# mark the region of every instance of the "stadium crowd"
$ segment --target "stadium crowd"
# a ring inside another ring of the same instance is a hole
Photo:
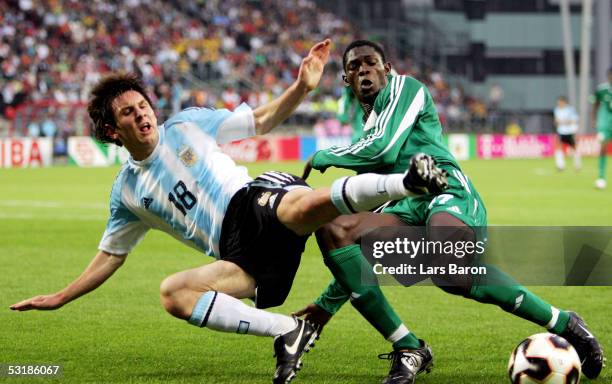
[[[0,2],[0,120],[13,120],[20,106],[29,103],[45,102],[49,104],[84,103],[92,86],[105,72],[117,70],[136,71],[155,91],[154,100],[162,119],[188,106],[209,106],[233,109],[242,101],[256,107],[277,95],[295,79],[300,59],[314,42],[330,35],[335,44],[328,67],[317,94],[299,107],[295,122],[311,125],[319,118],[328,119],[335,115],[342,88],[341,76],[342,48],[360,35],[350,23],[320,9],[310,0],[285,1],[279,0],[242,1],[236,0],[199,0],[190,2],[153,0],[125,0],[120,2],[61,0],[9,0]],[[484,102],[466,95],[459,86],[450,86],[441,73],[419,69],[410,59],[391,59],[398,72],[411,74],[428,85],[437,103],[443,123],[450,125],[477,122],[486,118],[487,106]],[[70,126],[60,129],[40,128],[49,117],[57,112],[51,109],[26,131],[31,135],[69,135],[80,131]],[[262,84],[266,92],[259,91],[253,84]]]

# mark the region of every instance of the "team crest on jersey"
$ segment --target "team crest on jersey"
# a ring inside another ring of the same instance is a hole
[[[182,147],[178,154],[179,157],[185,166],[189,167],[193,166],[196,162],[197,160],[197,156],[192,148],[188,146],[183,146],[185,147]]]
[[[272,193],[268,191],[263,193],[260,196],[257,201],[260,206],[265,206],[268,201],[269,200]]]

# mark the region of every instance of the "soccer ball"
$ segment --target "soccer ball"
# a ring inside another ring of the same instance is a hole
[[[576,384],[580,382],[581,364],[578,354],[570,343],[562,337],[549,333],[540,333],[531,336],[521,342],[513,351],[508,366],[508,371],[510,379],[513,384],[541,383],[552,384]]]

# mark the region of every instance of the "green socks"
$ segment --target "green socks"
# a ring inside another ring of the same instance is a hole
[[[399,317],[383,295],[370,265],[362,255],[359,245],[354,244],[349,246],[330,251],[325,261],[337,281],[331,284],[339,284],[333,291],[339,293],[344,289],[344,294],[333,294],[335,297],[348,296],[350,291],[351,303],[370,324],[378,330],[388,341],[392,342],[395,350],[420,348],[420,340],[403,325]],[[521,285],[508,275],[491,265],[487,265],[487,275],[475,280],[468,297],[482,303],[494,304],[506,311],[537,324],[546,327],[551,333],[560,334],[565,330],[569,321],[569,314],[552,306]],[[340,305],[345,301],[340,299]],[[338,308],[332,308],[333,313]]]
[[[607,156],[605,155],[600,155],[599,158],[598,164],[599,174],[599,178],[601,179],[605,179],[606,174],[606,170]]]
[[[566,311],[561,311],[547,303],[514,280],[508,275],[495,267],[487,264],[487,275],[474,283],[470,292],[469,297],[479,302],[493,304],[497,305],[505,311],[512,313],[522,318],[546,327],[552,332],[558,334],[562,332],[566,327],[569,320],[569,315]]]
[[[325,262],[338,282],[350,293],[352,304],[369,323],[379,331],[388,341],[392,342],[395,349],[412,349],[421,347],[418,338],[403,325],[399,317],[387,301],[380,288],[370,265],[362,255],[359,245],[354,244],[342,248],[330,251],[329,255],[325,258]]]

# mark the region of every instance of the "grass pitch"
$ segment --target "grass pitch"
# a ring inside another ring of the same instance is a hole
[[[220,333],[191,326],[166,314],[159,303],[158,284],[166,275],[212,261],[161,233],[152,231],[129,257],[125,265],[100,288],[57,311],[16,313],[7,309],[10,304],[34,295],[55,292],[78,276],[93,256],[105,226],[110,188],[118,169],[85,169],[61,167],[45,169],[0,170],[0,262],[2,274],[0,288],[0,364],[62,364],[64,371],[58,378],[0,378],[3,382],[206,383],[270,383],[275,364],[271,339]],[[434,351],[435,365],[433,373],[419,377],[418,383],[505,383],[507,359],[515,345],[525,337],[543,330],[491,306],[446,294],[434,287],[383,287],[384,291],[410,329],[430,343]],[[464,170],[472,179],[487,205],[490,224],[531,225],[612,225],[612,189],[597,191],[592,187],[595,177],[595,160],[586,158],[583,171],[557,173],[551,160],[504,160],[463,162]],[[376,354],[390,351],[390,346],[347,304],[328,325],[314,350],[305,357],[305,365],[295,383],[378,383],[388,371],[388,363],[377,359]],[[556,306],[575,310],[582,314],[608,351],[612,346],[610,314],[612,310],[612,287],[533,287],[534,291]],[[285,304],[275,311],[289,313],[312,301],[332,278],[323,264],[315,243],[310,239],[293,290]],[[271,168],[301,174],[302,163],[249,164],[251,176]],[[328,185],[343,172],[331,170],[323,175],[313,174],[310,181],[316,186]],[[605,369],[598,383],[612,383],[612,374]]]

